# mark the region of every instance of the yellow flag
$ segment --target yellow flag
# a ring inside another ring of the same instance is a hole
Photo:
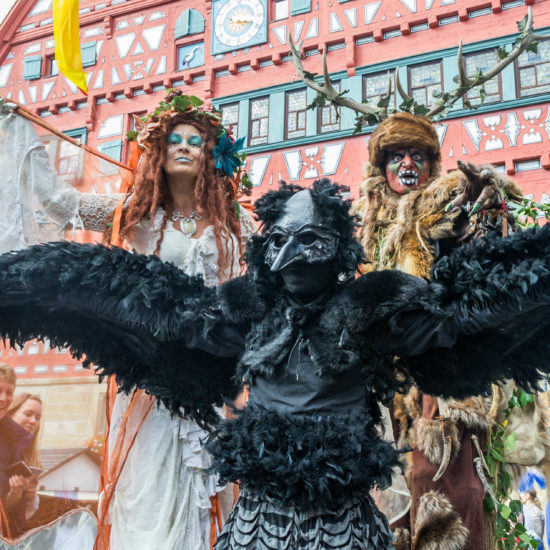
[[[86,75],[83,70],[82,65],[79,32],[79,0],[53,0],[53,25],[55,45],[55,59],[60,72],[68,79],[87,95],[88,94],[87,87]]]

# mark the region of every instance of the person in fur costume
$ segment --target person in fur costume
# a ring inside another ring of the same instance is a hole
[[[476,166],[459,162],[459,169],[442,176],[440,172],[440,143],[432,122],[426,118],[408,113],[397,113],[385,120],[375,129],[368,144],[369,160],[365,167],[365,178],[361,186],[362,196],[352,207],[363,223],[358,234],[368,259],[363,270],[392,268],[425,278],[429,277],[434,261],[472,238],[471,215],[485,210],[500,232],[510,221],[507,212],[502,209],[504,194],[517,200],[522,197],[521,190],[509,179],[495,172],[491,166]],[[476,396],[463,401],[438,399],[414,388],[406,395],[396,394],[392,410],[395,420],[398,444],[402,448],[412,447],[407,480],[412,497],[411,513],[395,524],[401,548],[452,550],[482,550],[485,545],[484,513],[483,506],[484,490],[475,468],[474,461],[490,424],[490,418],[484,400]],[[473,204],[469,212],[462,206],[469,202]]]
[[[508,197],[522,199],[521,189],[509,178],[495,172],[490,165],[476,166],[459,162],[459,169],[441,176],[439,139],[431,121],[424,117],[404,112],[395,114],[381,122],[372,134],[368,144],[369,159],[364,168],[364,179],[360,188],[362,197],[353,204],[352,213],[358,215],[361,221],[358,237],[365,251],[366,261],[362,268],[365,272],[382,268],[395,268],[420,277],[428,277],[434,260],[468,238],[470,231],[467,214],[461,206],[469,202],[474,203],[469,215],[488,209],[500,209],[503,199],[503,189]],[[411,157],[411,153],[417,156],[416,161]]]
[[[200,277],[191,277],[160,259],[94,245],[55,242],[0,256],[0,335],[20,343],[32,338],[49,338],[53,345],[67,345],[76,356],[86,355],[86,366],[92,361],[100,375],[115,375],[122,391],[144,387],[173,411],[205,424],[218,423],[207,445],[221,481],[240,481],[240,497],[216,544],[216,550],[252,549],[393,550],[393,538],[387,522],[368,493],[371,486],[386,487],[401,456],[394,445],[383,440],[376,428],[380,423],[379,401],[387,403],[395,391],[412,382],[429,394],[460,398],[485,390],[493,381],[513,377],[527,388],[535,387],[547,365],[550,328],[550,226],[504,238],[489,237],[455,251],[434,265],[430,282],[393,269],[354,277],[363,253],[354,236],[354,223],[336,185],[321,179],[310,189],[288,184],[263,196],[255,205],[263,231],[247,245],[248,273],[214,288],[206,287]],[[220,420],[211,406],[233,396],[244,380],[249,385],[249,403],[233,419]]]

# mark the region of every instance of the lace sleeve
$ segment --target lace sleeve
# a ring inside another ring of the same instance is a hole
[[[94,231],[104,231],[105,221],[107,217],[116,207],[123,194],[114,194],[110,195],[102,194],[94,194],[80,193],[79,210],[79,214],[84,228]]]
[[[241,239],[244,247],[250,238],[259,233],[256,225],[252,218],[250,213],[247,209],[240,205],[240,217],[241,235]]]

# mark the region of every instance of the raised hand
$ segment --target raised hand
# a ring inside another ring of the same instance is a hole
[[[489,165],[483,165],[477,166],[471,163],[465,163],[458,160],[458,169],[464,174],[464,178],[457,188],[457,196],[447,205],[446,210],[449,210],[454,207],[463,205],[469,202],[474,203],[468,215],[472,216],[481,210],[488,209],[500,208],[504,197],[502,188],[505,184],[500,175]]]
[[[6,116],[13,113],[17,107],[17,106],[4,97],[0,97],[0,116]]]

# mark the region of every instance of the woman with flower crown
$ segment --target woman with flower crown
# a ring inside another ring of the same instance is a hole
[[[243,140],[233,141],[221,123],[218,112],[204,108],[199,98],[182,95],[181,90],[170,90],[166,98],[154,112],[140,119],[137,131],[127,137],[136,139],[142,153],[131,190],[127,195],[83,194],[58,182],[53,186],[43,181],[34,187],[46,213],[64,224],[76,218],[85,229],[103,231],[107,243],[116,231],[133,250],[139,253],[158,255],[162,260],[173,263],[189,275],[201,275],[207,285],[214,286],[241,273],[243,244],[256,230],[247,212],[236,201],[236,193],[250,184],[246,174],[241,172],[242,156],[238,154]],[[208,550],[216,531],[211,522],[222,517],[222,510],[213,515],[211,507],[222,507],[227,514],[233,501],[231,491],[223,498],[213,499],[220,490],[215,476],[203,473],[211,460],[200,444],[208,433],[186,415],[176,419],[144,391],[122,387],[127,393],[118,393],[110,411],[110,431],[108,439],[108,463],[103,466],[101,494],[98,508],[99,530],[96,548],[118,550],[179,549]],[[32,154],[46,156],[44,149],[37,147]],[[212,407],[212,425],[217,413]]]

